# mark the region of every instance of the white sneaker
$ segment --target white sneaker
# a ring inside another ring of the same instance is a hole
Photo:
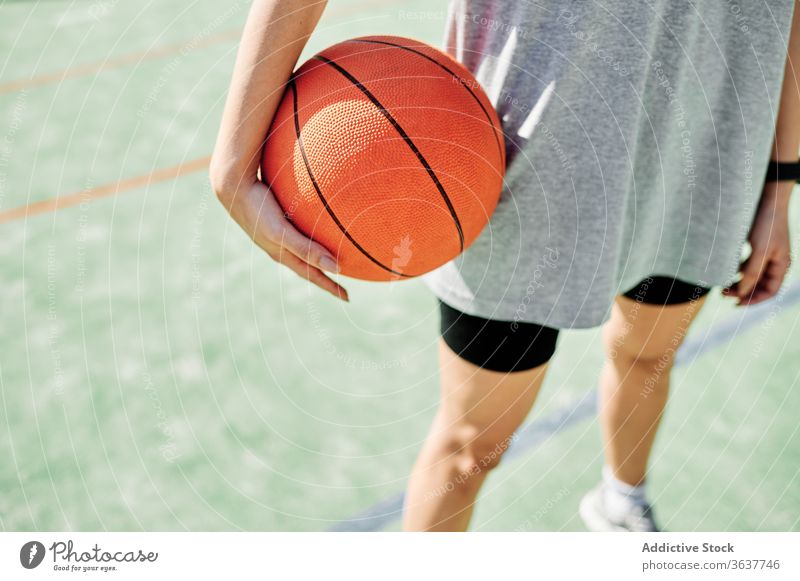
[[[604,495],[604,486],[602,482],[584,496],[579,506],[579,513],[585,525],[590,531],[599,532],[660,532],[655,522],[652,509],[649,505],[633,505],[630,512],[625,515],[621,520],[611,519],[605,510]]]

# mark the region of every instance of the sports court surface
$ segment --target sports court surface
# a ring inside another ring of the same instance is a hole
[[[405,479],[433,415],[437,398],[435,301],[419,281],[385,285],[345,281],[352,301],[347,306],[312,288],[262,255],[227,217],[208,187],[206,171],[240,32],[250,3],[88,1],[0,2],[0,272],[4,288],[0,311],[0,530],[395,530]],[[692,330],[674,375],[673,396],[655,451],[651,485],[657,515],[667,530],[800,530],[800,285],[795,269],[779,299],[746,312],[713,294]],[[474,530],[585,530],[576,514],[579,499],[598,479],[602,454],[591,394],[602,359],[597,330],[564,333],[541,398],[510,455],[487,483],[473,523]],[[439,43],[446,2],[333,0],[305,55],[350,36],[383,33],[404,35]],[[797,252],[800,208],[793,203],[794,247]]]

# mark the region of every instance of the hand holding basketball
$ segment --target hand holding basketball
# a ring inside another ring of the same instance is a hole
[[[345,301],[349,300],[346,290],[324,274],[322,269],[336,273],[338,269],[335,259],[324,247],[301,234],[286,218],[284,213],[267,186],[256,180],[249,187],[241,188],[232,194],[220,194],[220,199],[232,217],[253,240],[261,248],[274,260],[286,266],[303,278]],[[220,187],[219,192],[231,191]]]
[[[287,81],[278,102],[267,106],[267,98],[250,104],[246,95],[234,107],[262,115],[261,122],[271,123],[260,161],[262,184],[255,179],[254,158],[240,154],[240,171],[225,172],[229,149],[225,146],[217,157],[224,183],[216,191],[240,193],[220,195],[232,216],[261,248],[277,261],[345,301],[347,292],[321,271],[326,270],[365,280],[382,281],[407,279],[429,272],[456,257],[476,239],[487,223],[500,197],[505,166],[505,149],[501,124],[488,98],[470,72],[450,56],[422,42],[398,37],[365,37],[336,44],[304,63]],[[223,142],[242,149],[242,137],[253,138],[238,125]],[[274,78],[290,66],[286,62],[274,68]],[[238,187],[243,175],[250,176],[247,187]],[[255,142],[244,148],[245,153],[255,148]]]

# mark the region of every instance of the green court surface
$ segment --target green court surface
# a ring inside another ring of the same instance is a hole
[[[94,198],[81,193],[209,156],[248,3],[193,3],[53,2],[0,2],[0,217],[0,275],[5,279],[0,314],[0,419],[0,529],[10,530],[326,530],[401,492],[437,403],[436,305],[421,281],[383,285],[345,281],[352,300],[348,306],[314,290],[261,254],[228,218],[211,192],[203,169],[168,179],[150,179]],[[669,530],[800,530],[800,381],[800,306],[789,292],[746,328],[729,324],[742,314],[715,294],[708,302],[688,339],[707,346],[675,371],[673,396],[655,452],[651,483],[658,516]],[[576,511],[581,495],[597,481],[602,452],[596,420],[590,414],[556,428],[500,466],[488,481],[472,527],[477,530],[584,530]],[[444,23],[445,2],[358,1],[332,1],[306,55],[346,37],[377,33],[403,34],[438,43]],[[565,332],[543,392],[529,421],[544,423],[573,406],[593,388],[602,360],[597,330]],[[397,515],[381,521],[379,529],[398,529]],[[56,195],[72,201],[53,208]],[[800,224],[797,203],[793,206],[793,224]],[[707,337],[727,328],[716,343]]]

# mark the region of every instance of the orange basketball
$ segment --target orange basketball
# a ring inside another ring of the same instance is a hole
[[[382,281],[413,277],[429,272],[457,256],[476,239],[495,209],[501,192],[505,163],[505,150],[501,126],[489,99],[469,71],[451,57],[425,43],[400,37],[378,36],[353,39],[332,46],[308,60],[292,75],[269,131],[262,158],[262,178],[268,184],[290,220],[299,230],[334,253],[344,274],[360,279]]]

